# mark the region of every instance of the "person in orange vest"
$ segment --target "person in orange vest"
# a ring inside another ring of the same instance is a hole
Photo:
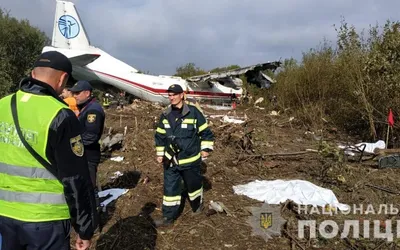
[[[68,104],[69,107],[75,114],[77,117],[79,114],[79,109],[78,109],[76,100],[73,96],[72,92],[68,88],[64,88],[62,93],[61,96],[62,97],[64,102]]]

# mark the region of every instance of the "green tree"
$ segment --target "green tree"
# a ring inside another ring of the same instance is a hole
[[[28,20],[18,20],[15,18],[10,16],[8,12],[0,9],[0,97],[4,96],[11,92],[16,90],[20,81],[24,76],[28,75],[36,58],[41,52],[42,48],[50,43],[50,39],[41,31],[38,28],[31,26]]]
[[[195,63],[190,62],[183,66],[181,66],[176,69],[176,74],[173,76],[179,76],[183,78],[187,78],[193,76],[200,75],[208,73],[195,65]]]
[[[241,67],[238,65],[229,65],[231,66],[224,67],[218,68],[220,67],[215,68],[210,71],[212,73],[216,73],[232,70],[238,69]]]

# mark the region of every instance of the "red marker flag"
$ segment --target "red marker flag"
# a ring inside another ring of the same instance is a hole
[[[393,114],[391,109],[389,110],[388,119],[388,123],[390,127],[393,127],[394,123],[394,119]]]

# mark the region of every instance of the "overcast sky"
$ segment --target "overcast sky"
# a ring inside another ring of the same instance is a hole
[[[138,69],[148,71],[153,74],[174,74],[177,67],[193,61],[197,66],[208,70],[213,68],[236,64],[243,66],[292,57],[299,59],[302,52],[315,47],[325,38],[331,41],[336,42],[336,33],[332,24],[340,25],[341,15],[350,24],[361,30],[377,23],[381,25],[388,19],[395,21],[399,20],[400,0],[282,0],[278,1],[262,0],[73,0],[79,13],[92,44]],[[0,0],[0,7],[9,11],[12,16],[29,20],[31,24],[38,27],[51,37],[52,33],[56,0]]]

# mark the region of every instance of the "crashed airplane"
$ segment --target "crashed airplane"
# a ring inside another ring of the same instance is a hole
[[[224,72],[214,73],[210,73],[202,75],[195,76],[185,79],[189,82],[197,83],[201,82],[211,84],[221,84],[227,87],[238,89],[242,87],[243,81],[238,77],[244,74],[248,83],[254,84],[261,88],[269,88],[272,83],[275,83],[275,80],[274,80],[261,71],[269,70],[273,72],[282,64],[278,61],[276,62],[269,62],[245,67]]]
[[[243,96],[242,82],[237,76],[245,74],[249,83],[256,83],[259,87],[266,87],[274,81],[267,76],[262,71],[268,69],[274,71],[281,64],[278,62],[260,64],[220,73],[213,73],[192,77],[186,80],[179,77],[159,75],[159,76],[144,74],[127,64],[115,58],[104,51],[91,45],[86,32],[73,2],[65,1],[57,1],[52,38],[52,44],[43,48],[42,52],[53,50],[59,51],[68,57],[71,61],[73,65],[73,77],[78,80],[88,80],[96,87],[105,88],[111,86],[130,94],[141,99],[162,104],[169,104],[167,90],[170,85],[175,84],[181,85],[186,92],[188,97],[192,97],[199,101],[208,100],[217,103],[228,101],[234,96],[239,99]]]

